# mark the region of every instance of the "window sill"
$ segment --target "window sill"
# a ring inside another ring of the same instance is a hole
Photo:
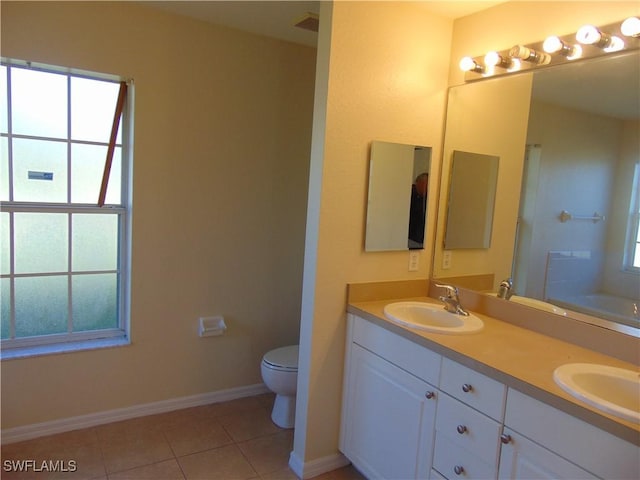
[[[45,345],[24,347],[7,349],[3,349],[0,355],[0,360],[11,360],[58,354],[117,347],[129,345],[131,341],[126,337],[111,338],[90,340]]]

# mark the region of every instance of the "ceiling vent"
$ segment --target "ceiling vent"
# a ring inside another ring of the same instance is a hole
[[[306,12],[302,17],[295,21],[293,25],[296,27],[314,32],[318,32],[319,26],[319,17],[316,13]]]

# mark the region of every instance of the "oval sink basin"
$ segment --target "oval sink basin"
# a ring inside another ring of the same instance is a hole
[[[468,316],[459,315],[448,312],[441,306],[423,302],[407,301],[388,304],[384,307],[384,315],[391,321],[409,327],[432,332],[450,334],[466,334],[475,333],[481,330],[484,325],[481,319],[472,314]]]
[[[623,419],[638,423],[640,422],[640,372],[597,364],[573,363],[556,368],[553,375],[556,384],[571,395],[601,410]]]

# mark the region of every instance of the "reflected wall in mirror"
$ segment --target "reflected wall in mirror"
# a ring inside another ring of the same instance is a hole
[[[365,251],[391,251],[423,248],[428,194],[428,182],[431,158],[431,147],[419,146],[378,141],[373,141],[371,145],[365,245]]]
[[[444,242],[446,250],[457,249],[469,249],[486,248],[490,247],[499,158],[495,156],[461,151],[453,151],[447,211],[446,233]]]
[[[493,243],[501,243],[501,252],[492,247],[487,251],[453,252],[450,271],[441,269],[442,250],[435,249],[434,278],[493,274],[493,292],[504,278],[513,277],[513,293],[558,305],[567,310],[572,317],[638,335],[640,300],[640,250],[638,233],[640,214],[640,52],[636,50],[600,58],[451,88],[444,153],[453,144],[464,143],[475,150],[491,148],[486,138],[464,138],[464,133],[450,128],[449,120],[471,111],[481,123],[497,124],[497,134],[489,137],[498,149],[506,142],[514,147],[513,155],[502,155],[497,188]],[[480,110],[496,100],[496,92],[513,90],[516,83],[522,91],[485,115]],[[510,115],[508,110],[527,111],[525,127],[516,122],[506,131],[502,118]],[[511,141],[515,137],[522,141],[519,147]],[[444,156],[443,171],[448,168]],[[438,230],[444,224],[438,219]]]

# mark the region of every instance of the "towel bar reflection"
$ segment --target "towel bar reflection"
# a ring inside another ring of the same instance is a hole
[[[573,215],[564,209],[560,214],[559,218],[562,223],[572,220],[588,220],[594,222],[592,223],[597,223],[605,220],[605,215],[600,215],[597,211],[591,216],[583,216]]]

